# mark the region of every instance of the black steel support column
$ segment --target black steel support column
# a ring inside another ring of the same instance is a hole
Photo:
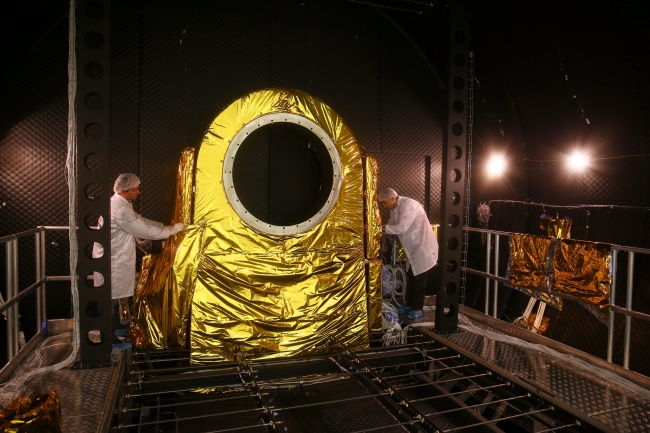
[[[441,223],[441,233],[439,241],[439,262],[441,279],[436,298],[435,329],[439,332],[454,332],[458,327],[458,310],[460,289],[462,224],[465,168],[466,159],[467,99],[468,53],[469,26],[458,0],[451,0],[449,5],[451,14],[450,27],[448,92],[448,117],[443,150],[442,186],[443,190],[442,198],[443,216]]]
[[[109,177],[110,52],[110,0],[79,0],[77,8],[77,33],[76,38],[77,60],[77,136],[78,156],[77,160],[78,230],[79,260],[78,264],[79,286],[79,306],[81,367],[87,367],[110,364],[112,342],[111,309],[110,232],[110,198],[112,188]],[[104,249],[103,257],[92,259],[93,243],[99,243]],[[94,272],[98,272],[103,276],[104,284],[95,288]],[[98,229],[98,216],[103,217],[103,226]],[[93,341],[98,331],[102,342]]]

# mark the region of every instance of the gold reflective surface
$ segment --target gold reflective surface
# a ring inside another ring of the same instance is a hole
[[[364,220],[364,194],[374,197],[376,181],[364,175],[363,151],[342,119],[326,104],[302,92],[285,89],[271,89],[248,94],[227,107],[211,124],[203,140],[196,161],[194,223],[187,226],[174,254],[169,244],[165,246],[166,259],[150,258],[143,268],[142,284],[138,289],[137,316],[128,335],[138,337],[137,346],[151,348],[184,345],[184,321],[189,319],[191,356],[194,362],[229,359],[238,351],[256,354],[260,357],[290,356],[318,352],[334,341],[346,346],[366,346],[368,341],[368,328],[380,320],[380,308],[375,299],[380,292],[377,265],[371,260],[380,226],[373,215],[377,204],[370,203]],[[243,126],[261,116],[276,112],[293,113],[317,122],[332,139],[340,156],[343,173],[341,189],[335,206],[324,220],[305,232],[288,236],[271,235],[254,229],[243,222],[229,203],[223,187],[222,178],[224,156],[232,139]],[[368,172],[376,179],[376,164],[367,157]],[[181,198],[181,209],[187,204],[192,202]],[[172,262],[171,272],[163,270]]]
[[[552,263],[554,279],[554,290],[560,294],[565,293],[594,305],[597,309],[598,315],[605,318],[610,303],[611,265],[612,245],[608,244],[574,240],[560,239],[557,243]]]
[[[147,255],[143,257],[140,276],[135,293],[130,327],[128,333],[128,339],[138,347],[149,349],[155,349],[185,346],[191,299],[191,287],[181,277],[179,285],[179,277],[173,267],[181,241],[184,235],[184,231],[170,237],[164,242],[162,251],[156,255]],[[182,154],[177,174],[175,207],[172,218],[172,224],[178,223],[191,224],[193,176],[195,157],[195,150],[187,147]]]
[[[37,395],[32,399],[26,394],[17,397],[0,412],[0,433],[39,433],[43,432],[54,433],[60,433],[62,423],[60,402],[55,389],[48,394]]]
[[[551,238],[565,238],[567,239],[571,237],[570,235],[572,224],[572,220],[566,219],[562,219],[558,216],[555,218],[541,218],[540,223],[540,228],[543,234]]]
[[[609,297],[611,281],[611,265],[612,245],[592,242],[566,239],[552,239],[528,235],[515,234],[511,236],[510,253],[510,271],[509,280],[512,285],[529,292],[533,296],[546,302],[561,307],[561,300],[556,298],[563,296],[592,305],[599,316],[605,319],[609,303]]]
[[[554,306],[560,310],[562,309],[562,300],[556,296],[551,295],[548,291],[547,279],[546,275],[547,261],[551,244],[551,239],[541,237],[519,234],[512,234],[510,241],[510,271],[509,278],[510,284],[519,290],[535,298]]]

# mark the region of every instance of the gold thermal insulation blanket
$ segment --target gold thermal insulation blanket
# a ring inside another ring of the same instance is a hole
[[[54,433],[60,433],[62,423],[60,402],[55,389],[48,394],[37,395],[33,400],[27,395],[21,395],[17,397],[0,412],[0,433],[39,433],[43,432]]]
[[[557,306],[557,297],[566,297],[595,306],[599,316],[604,318],[608,306],[611,281],[611,264],[612,246],[607,244],[565,239],[552,239],[513,233],[511,237],[510,252],[510,284],[520,289],[526,289],[531,295],[546,302]]]
[[[567,294],[594,305],[600,317],[606,317],[610,302],[611,268],[612,245],[608,244],[574,240],[560,239],[557,243],[552,263],[554,279],[554,290],[560,294]]]
[[[552,305],[561,310],[562,308],[562,300],[548,292],[547,273],[547,261],[551,246],[551,239],[534,236],[518,234],[512,234],[510,241],[510,270],[509,279],[512,286],[525,293],[548,304]]]
[[[164,247],[165,258],[149,258],[143,267],[130,334],[139,347],[154,348],[182,346],[185,338],[185,320],[189,320],[191,358],[195,362],[232,359],[234,353],[245,352],[263,357],[290,356],[317,352],[334,341],[346,346],[363,346],[368,344],[368,328],[374,329],[381,320],[381,304],[376,298],[381,294],[380,269],[376,261],[380,228],[374,196],[376,188],[376,163],[364,153],[339,115],[324,103],[302,92],[288,89],[269,89],[247,94],[223,110],[209,127],[196,158],[193,223]],[[342,170],[340,191],[329,214],[317,224],[301,233],[286,235],[269,234],[245,223],[232,206],[224,189],[224,158],[236,134],[250,122],[272,113],[292,113],[316,123],[331,139],[338,153]],[[190,209],[192,201],[185,183],[181,182],[182,195],[176,194],[182,209]],[[176,221],[187,222],[189,218],[184,217]]]
[[[164,242],[162,252],[156,255],[147,255],[143,257],[140,276],[135,294],[128,337],[138,347],[149,349],[156,349],[172,347],[184,347],[186,343],[190,306],[192,297],[191,286],[186,284],[178,284],[178,280],[185,278],[185,274],[180,274],[173,268],[183,236],[182,232],[171,237]],[[183,151],[177,173],[175,206],[172,218],[172,224],[179,223],[191,225],[193,176],[195,160],[195,149],[188,148]]]

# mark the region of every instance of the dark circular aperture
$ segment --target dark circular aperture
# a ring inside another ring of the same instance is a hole
[[[95,183],[91,183],[86,186],[85,190],[85,194],[87,198],[91,200],[95,200],[101,197],[102,193],[102,188],[99,184]]]
[[[454,305],[453,304],[449,304],[448,306],[444,308],[444,313],[447,317],[451,317],[455,313],[456,309]]]
[[[104,39],[103,35],[94,31],[90,31],[92,32],[87,33],[84,39],[85,44],[92,50],[97,50],[102,48],[104,44]]]
[[[446,265],[446,268],[447,272],[452,273],[456,271],[457,267],[457,262],[454,260],[449,260]]]
[[[98,140],[103,136],[103,129],[100,124],[94,123],[89,123],[84,129],[84,133],[87,139],[95,141]]]
[[[450,237],[447,242],[447,246],[449,249],[450,250],[455,250],[458,248],[459,242],[457,238],[455,237]]]
[[[101,345],[104,341],[104,335],[100,330],[96,329],[89,331],[86,336],[87,341],[89,345],[93,346],[97,346]]]
[[[87,315],[93,318],[97,318],[103,315],[105,311],[106,311],[105,306],[101,301],[90,301],[86,306],[86,311]]]
[[[451,154],[452,158],[456,159],[460,159],[462,156],[462,149],[458,146],[454,146],[451,150]]]
[[[454,182],[459,182],[461,179],[462,175],[459,169],[452,169],[450,173],[450,179]]]
[[[103,163],[103,160],[101,156],[95,153],[91,153],[86,156],[84,160],[85,165],[89,170],[93,171],[101,167]]]
[[[450,228],[454,228],[458,226],[460,221],[459,216],[454,214],[452,214],[448,219],[448,224]]]
[[[325,145],[315,133],[301,126],[283,122],[265,125],[255,130],[241,143],[234,158],[232,176],[234,188],[239,200],[249,213],[262,222],[277,226],[287,226],[299,224],[315,216],[327,202],[333,183],[332,160]]]
[[[458,137],[459,136],[463,133],[464,130],[463,126],[459,123],[454,123],[452,126],[452,133],[456,136]]]
[[[87,77],[94,80],[101,79],[103,76],[103,68],[100,64],[95,62],[91,62],[86,65],[84,69],[84,72]]]
[[[102,108],[103,106],[103,99],[101,95],[97,93],[89,93],[84,99],[85,106],[90,109],[96,111]]]
[[[448,282],[445,286],[445,292],[447,295],[451,295],[455,293],[456,289],[456,284],[453,282]]]
[[[465,84],[465,80],[461,77],[455,77],[453,81],[453,85],[456,90],[461,90],[464,88]]]
[[[96,213],[91,213],[86,215],[85,219],[85,223],[87,227],[93,230],[99,230],[101,225],[103,225],[103,221],[102,221],[100,225],[100,220],[101,218],[103,220],[103,218],[100,214]]]
[[[461,198],[459,193],[457,192],[452,192],[449,198],[451,205],[456,205],[460,203]]]
[[[464,109],[464,103],[460,100],[455,100],[452,105],[453,110],[457,113],[461,113]]]

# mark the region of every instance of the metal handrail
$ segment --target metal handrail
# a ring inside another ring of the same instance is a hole
[[[36,329],[40,329],[42,323],[47,318],[46,295],[46,282],[51,281],[63,281],[70,280],[71,276],[46,276],[46,232],[56,230],[69,230],[68,226],[39,226],[37,228],[1,237],[0,242],[5,244],[6,252],[6,291],[8,299],[0,304],[0,314],[4,314],[7,320],[7,356],[9,362],[19,354],[19,314],[18,307],[21,300],[36,291]],[[18,258],[18,239],[32,234],[35,234],[35,282],[23,290],[19,291]]]
[[[613,364],[614,328],[615,313],[625,315],[624,348],[623,368],[629,369],[629,360],[632,318],[650,321],[650,314],[648,314],[633,310],[632,305],[634,262],[634,253],[650,255],[650,249],[617,245],[612,245],[611,271],[612,279],[610,287],[610,297],[608,338],[607,361]],[[489,316],[490,288],[490,281],[494,281],[493,312],[493,317],[497,318],[498,283],[508,283],[509,280],[498,275],[499,241],[500,236],[511,236],[514,232],[508,232],[468,227],[463,227],[464,231],[483,233],[487,234],[486,251],[486,272],[471,268],[464,268],[466,272],[486,278],[485,314]],[[617,263],[617,256],[619,252],[628,252],[628,262],[626,292],[626,302],[625,307],[617,306],[615,302]],[[495,244],[495,260],[493,273],[490,273],[491,251],[491,235],[496,235]],[[553,291],[549,294],[567,299],[584,302],[582,299],[566,294]]]

